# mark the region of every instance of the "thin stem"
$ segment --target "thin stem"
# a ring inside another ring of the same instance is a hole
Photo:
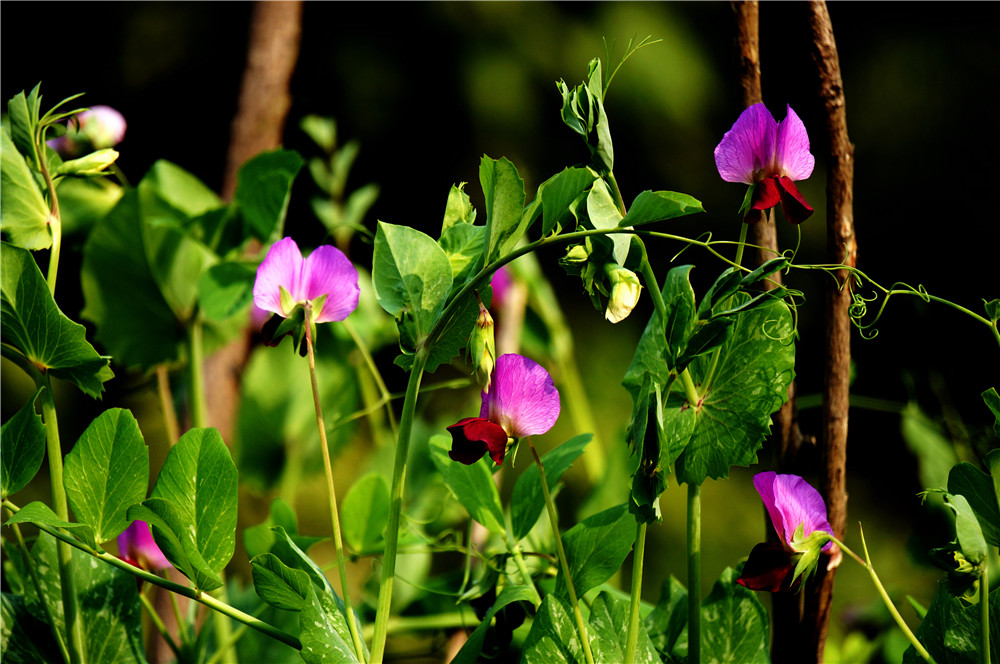
[[[533,602],[536,608],[541,604],[541,597],[536,588],[532,577],[525,564],[519,544],[515,542],[508,532],[507,537],[507,546],[522,577],[523,585],[529,587],[533,595]]]
[[[749,225],[741,220],[740,225],[741,225],[735,260],[736,266],[742,266],[743,255],[746,244],[746,239]],[[769,214],[769,215],[773,215],[773,208]]]
[[[390,509],[385,533],[386,539],[373,639],[371,662],[375,664],[381,664],[384,656],[394,577],[406,466],[413,423],[422,374],[428,358],[428,348],[420,343],[414,358],[400,419],[390,495]]]
[[[633,664],[637,645],[639,630],[644,549],[647,527],[646,522],[639,522],[637,526],[637,533],[633,553],[633,570],[631,590],[630,616],[625,655],[625,664]]]
[[[390,403],[391,394],[387,388],[385,383],[373,359],[369,350],[363,340],[348,320],[344,320],[343,325],[350,335],[362,357],[375,382],[383,402],[386,404]],[[397,425],[394,413],[391,407],[387,407],[386,412],[393,434],[397,433]]]
[[[391,618],[388,622],[388,632],[394,633],[401,632],[447,629],[459,627],[471,627],[478,623],[474,615],[470,616],[460,611],[441,614],[424,616],[399,616]],[[372,639],[373,631],[373,626],[365,626],[365,636]]]
[[[166,626],[158,614],[155,608],[144,593],[139,593],[139,598],[148,615],[156,628],[179,661],[181,660],[181,655],[179,647],[171,636]]]
[[[358,631],[350,595],[340,523],[332,466],[320,398],[315,362],[312,332],[312,312],[311,305],[305,304],[305,333],[310,380],[327,485],[332,524],[334,543],[346,616],[358,662],[365,662],[365,648]]]
[[[691,483],[688,486],[687,521],[687,564],[688,600],[688,664],[700,664],[701,607],[700,603],[701,585],[701,561],[700,557],[701,539],[701,508],[700,485]]]
[[[593,656],[590,645],[588,632],[580,608],[559,529],[558,518],[548,485],[543,464],[530,438],[527,441],[539,471],[541,485],[550,522],[552,529],[563,574],[584,652],[587,664],[594,664]]]
[[[53,507],[58,517],[63,520],[68,520],[68,506],[63,477],[63,459],[54,399],[48,375],[44,374],[42,380],[42,390],[40,395],[43,420],[45,427]],[[72,551],[69,545],[59,542],[57,548],[58,562],[63,602],[64,619],[67,635],[66,644],[71,664],[77,664],[85,661],[86,646],[82,620],[78,606],[78,600],[72,566]]]
[[[44,156],[38,162],[38,166],[45,181],[50,200],[50,212],[48,221],[52,238],[52,243],[47,271],[47,284],[54,297],[56,284],[61,251],[61,218],[56,188],[48,169]],[[44,145],[39,154],[44,155]]]
[[[990,664],[991,659],[990,648],[989,598],[988,559],[983,560],[982,573],[979,582],[980,588],[981,628],[981,660],[982,664]]]
[[[179,438],[179,426],[171,394],[169,379],[169,372],[165,364],[161,364],[156,366],[157,390],[163,415],[165,428],[171,447],[175,444]]]
[[[203,322],[197,318],[189,322],[188,329],[189,372],[190,412],[192,427],[199,428],[207,426],[207,410],[205,394],[204,373]]]

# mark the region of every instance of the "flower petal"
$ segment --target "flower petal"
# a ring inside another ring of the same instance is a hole
[[[258,268],[253,291],[254,303],[261,309],[286,316],[289,312],[282,311],[279,287],[284,287],[296,302],[300,300],[300,284],[303,261],[301,253],[294,239],[286,237],[272,245],[263,261]]]
[[[453,442],[449,456],[454,460],[469,465],[476,462],[488,452],[497,465],[502,464],[507,442],[507,434],[499,425],[482,418],[465,418],[446,428],[452,435]]]
[[[759,103],[746,108],[715,149],[715,159],[719,173],[723,180],[733,182],[753,183],[757,173],[766,169],[771,165],[774,155],[775,136],[777,131],[777,124],[763,103]]]
[[[807,179],[812,173],[816,159],[809,151],[810,146],[808,135],[804,124],[791,107],[787,105],[787,115],[777,126],[775,153],[775,163],[778,170],[777,175],[781,175],[797,181]]]
[[[784,215],[788,221],[794,224],[798,224],[802,222],[810,216],[814,210],[805,200],[799,192],[790,178],[786,177],[777,178],[778,182],[778,188],[781,190],[780,195],[781,204]]]
[[[152,537],[148,524],[144,521],[136,520],[119,536],[117,542],[120,556],[131,561],[138,561],[138,566],[151,571],[158,571],[172,566],[159,548]]]
[[[781,200],[781,195],[776,176],[762,179],[755,187],[751,204],[751,209],[756,210],[767,210],[776,206]]]
[[[803,524],[803,535],[807,537],[816,530],[826,531],[832,535],[833,531],[828,522],[825,503],[818,491],[802,478],[795,475],[767,472],[754,475],[754,483],[770,516],[773,525],[780,538],[790,546],[795,532],[799,525]],[[828,542],[822,549],[827,551],[833,542]]]
[[[548,372],[534,361],[517,354],[504,354],[497,359],[490,394],[483,394],[483,403],[480,415],[501,426],[511,437],[518,438],[546,433],[555,423],[560,413],[559,395]]]
[[[793,579],[795,566],[792,558],[780,543],[772,542],[757,544],[751,552],[736,583],[749,589],[758,591],[783,592],[794,590],[801,583],[802,577]]]
[[[322,245],[310,254],[304,263],[302,271],[302,300],[313,300],[322,295],[327,295],[321,311],[316,312],[314,319],[316,323],[344,320],[357,307],[360,293],[358,272],[349,259],[338,249],[330,245]]]

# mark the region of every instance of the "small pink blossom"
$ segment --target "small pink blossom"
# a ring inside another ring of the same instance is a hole
[[[253,292],[254,304],[261,309],[287,317],[291,314],[295,305],[315,301],[322,296],[326,296],[320,308],[314,311],[313,322],[318,323],[344,320],[357,306],[360,294],[358,273],[348,258],[338,249],[330,245],[322,245],[304,259],[295,241],[289,236],[273,244],[258,269]],[[282,289],[290,296],[290,300],[282,298]]]
[[[97,150],[115,147],[124,140],[127,124],[123,115],[111,106],[97,105],[76,115],[69,121],[66,135],[48,141],[47,145],[64,157],[76,157],[92,149]]]
[[[120,557],[136,566],[154,573],[172,566],[161,551],[153,539],[148,524],[143,521],[137,520],[132,522],[124,532],[118,537],[117,542]]]

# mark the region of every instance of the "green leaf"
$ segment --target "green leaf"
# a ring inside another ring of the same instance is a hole
[[[519,541],[526,536],[534,526],[545,507],[538,466],[533,464],[528,466],[518,477],[512,492],[510,503],[511,509],[512,535],[515,541]],[[569,440],[545,454],[542,458],[547,483],[553,489],[563,475],[583,452],[586,446],[593,438],[592,434],[581,434]]]
[[[687,341],[683,351],[677,360],[676,371],[683,371],[695,357],[702,356],[720,347],[728,340],[735,321],[731,318],[717,318],[706,321],[699,321],[696,325],[694,332]]]
[[[43,619],[42,614],[36,616],[29,608],[26,597],[3,592],[0,596],[0,650],[3,654],[3,660],[8,664],[35,664],[39,662],[63,662],[62,656],[52,636],[52,629],[47,621]]]
[[[356,481],[350,489],[343,501],[341,515],[343,538],[356,554],[376,547],[381,544],[389,513],[390,501],[389,488],[384,478],[377,473],[369,473]]]
[[[770,276],[776,272],[787,267],[790,261],[786,256],[779,256],[770,259],[741,279],[741,286],[746,287],[750,286]]]
[[[104,411],[89,425],[71,451],[65,456],[64,475],[66,493],[75,514],[80,521],[91,526],[99,543],[107,542],[121,534],[131,522],[126,516],[127,508],[144,500],[147,491],[149,470],[148,451],[137,422],[129,411],[115,408]]]
[[[603,179],[596,179],[593,184],[592,188],[587,198],[587,210],[588,216],[595,229],[613,229],[620,226],[622,216],[615,203],[606,184]],[[614,247],[613,254],[615,261],[623,266],[628,255],[631,239],[631,234],[614,234],[608,236]]]
[[[1000,299],[995,299],[988,301],[984,299],[984,308],[988,318],[995,326],[999,320],[1000,322]]]
[[[732,296],[739,290],[743,280],[742,271],[735,267],[730,267],[723,271],[706,293],[699,304],[697,312],[698,318],[707,319],[718,305]]]
[[[261,153],[244,164],[239,171],[237,188],[234,200],[239,209],[250,235],[266,242],[280,233],[284,223],[293,182],[305,162],[297,152],[288,150],[276,150],[269,152]]]
[[[476,217],[476,210],[472,205],[469,196],[463,191],[466,183],[462,182],[451,187],[446,205],[441,232],[442,240],[448,229],[458,224],[465,225],[472,225]]]
[[[170,451],[162,467],[151,496],[168,500],[175,506],[182,525],[190,536],[193,544],[212,571],[219,573],[226,566],[234,552],[237,517],[237,471],[227,448],[217,430],[213,428],[195,429],[186,432]]]
[[[271,553],[263,553],[251,559],[252,575],[256,592],[267,603],[277,608],[292,611],[300,611],[309,599],[310,583],[308,576],[305,572],[287,566]]]
[[[0,338],[38,368],[47,371],[50,375],[70,381],[86,394],[96,398],[103,392],[103,383],[114,376],[109,366],[110,358],[99,354],[87,341],[85,328],[66,317],[57,306],[29,251],[4,243],[0,257],[0,316],[2,327]]]
[[[273,529],[276,526],[281,527],[292,541],[303,550],[307,550],[314,543],[324,538],[299,535],[298,531],[297,518],[293,509],[283,500],[279,498],[274,500],[271,504],[269,516],[263,523],[245,528],[243,532],[244,543],[248,556],[252,558],[260,554],[272,552],[278,539]]]
[[[314,587],[309,587],[308,592],[309,596],[300,614],[300,639],[302,646],[300,654],[305,664],[344,664],[357,663],[358,659],[351,645],[352,641],[347,623],[344,616],[338,608],[331,594],[317,591]]]
[[[500,610],[512,603],[518,601],[533,602],[535,596],[531,589],[525,586],[506,586],[500,593],[475,630],[471,633],[459,652],[451,659],[451,664],[474,664],[478,661],[487,632],[493,619]]]
[[[63,528],[71,530],[80,540],[92,548],[97,550],[97,544],[91,527],[86,524],[69,522],[57,516],[48,505],[38,501],[33,501],[23,507],[4,522],[5,526],[20,523],[33,523],[56,528]]]
[[[216,264],[203,273],[198,281],[198,302],[204,316],[214,320],[224,320],[246,309],[253,300],[253,288],[256,276],[256,270],[247,264],[235,261]]]
[[[961,495],[947,494],[946,503],[952,508],[956,515],[955,525],[958,544],[967,560],[976,565],[984,562],[988,551],[982,530],[977,519],[976,515],[965,496]]]
[[[22,91],[9,100],[8,107],[10,136],[20,153],[33,160],[37,160],[37,147],[35,143],[35,133],[39,123],[40,115],[40,83],[38,83],[32,91],[27,95]]]
[[[769,664],[768,648],[769,642],[769,622],[767,611],[753,592],[737,584],[738,573],[733,569],[727,567],[713,587],[712,591],[702,604],[702,661],[737,664]]]
[[[200,216],[212,210],[223,206],[221,199],[195,176],[177,165],[165,160],[157,160],[142,180],[151,191],[155,191],[157,195],[156,207],[148,212],[149,216],[159,219],[165,217],[173,219],[180,217],[192,219]]]
[[[978,604],[970,604],[950,594],[945,584],[941,584],[924,619],[915,632],[916,637],[937,662],[951,664],[979,664],[983,661],[981,657],[982,627],[980,619],[981,608]],[[989,609],[991,616],[991,623],[989,627],[990,661],[1000,661],[1000,621],[992,619],[1000,609],[1000,587],[989,593]],[[911,645],[904,653],[903,664],[923,664],[924,660]]]
[[[995,421],[993,427],[994,435],[1000,439],[1000,395],[998,395],[996,388],[992,387],[982,393],[982,398],[995,417]]]
[[[450,436],[436,435],[430,438],[429,445],[433,463],[441,474],[447,487],[452,494],[466,509],[472,518],[493,533],[501,535],[505,534],[503,512],[498,491],[489,468],[487,464],[493,463],[487,457],[471,465],[466,465],[451,459],[448,454],[451,446]]]
[[[627,505],[622,504],[589,517],[568,530],[562,537],[576,594],[581,597],[589,590],[605,582],[619,569],[632,548],[636,533],[636,519],[629,513]],[[565,579],[561,575],[557,578],[556,593],[566,597]]]
[[[683,661],[687,655],[687,600],[688,594],[686,588],[672,575],[662,583],[660,600],[643,621],[643,627],[657,650],[668,664]]]
[[[633,201],[627,213],[618,225],[624,227],[635,226],[675,218],[705,211],[700,201],[688,195],[680,193],[667,191],[659,191],[655,192],[647,190],[639,194]]]
[[[482,255],[485,237],[485,227],[462,223],[450,226],[442,233],[439,243],[450,261],[454,284],[462,285],[473,275],[477,259]]]
[[[36,414],[35,407],[43,387],[12,417],[0,427],[0,496],[4,499],[26,487],[38,472],[45,454],[46,432],[40,416]]]
[[[677,460],[676,467],[678,482],[700,484],[708,477],[719,478],[728,476],[730,467],[735,465],[746,466],[753,463],[771,424],[770,416],[787,400],[787,388],[794,374],[793,321],[787,306],[781,300],[771,300],[757,308],[737,314],[730,337],[720,348],[716,365],[714,355],[698,357],[689,367],[702,399],[701,407],[695,409],[696,419],[694,432],[686,448]]]
[[[552,664],[557,662],[567,664],[582,664],[585,659],[575,623],[565,602],[552,593],[544,598],[525,641],[521,664]]]
[[[530,218],[525,219],[523,214],[525,197],[523,181],[520,177],[514,165],[506,158],[495,160],[485,155],[481,159],[479,174],[486,204],[486,249],[483,255],[484,264],[488,264],[510,252],[527,229]]]
[[[543,222],[542,235],[547,236],[565,227],[574,228],[577,220],[574,204],[583,197],[588,188],[595,182],[597,176],[592,170],[585,168],[567,168],[546,181],[539,187],[537,197],[541,199]],[[571,225],[565,225],[572,220]]]
[[[940,429],[923,413],[915,402],[909,402],[901,414],[901,433],[909,449],[917,457],[919,478],[922,486],[927,489],[944,489],[948,486],[949,470],[957,463],[958,459],[953,444],[943,434]],[[966,490],[952,490],[951,492],[966,495]]]
[[[978,518],[982,533],[988,542],[994,546],[1000,546],[1000,508],[994,486],[995,479],[967,462],[962,462],[952,467],[947,477],[947,489],[950,494],[962,496]]]
[[[379,222],[375,238],[373,262],[373,282],[376,298],[383,309],[399,321],[405,313],[412,316],[418,341],[426,335],[442,312],[446,299],[451,291],[453,281],[450,261],[442,248],[429,236],[412,228]]]
[[[628,601],[604,591],[598,595],[591,606],[589,634],[595,662],[624,662],[627,649],[627,635],[630,618],[630,606]],[[640,626],[633,661],[639,664],[661,664],[661,660],[646,631]]]
[[[145,521],[150,527],[155,542],[163,554],[176,569],[193,582],[196,588],[205,591],[210,591],[222,586],[223,582],[202,555],[196,542],[193,530],[185,521],[180,509],[167,499],[154,497],[146,500],[141,504],[130,507],[127,512],[128,519]]]
[[[6,126],[0,130],[0,230],[7,234],[13,245],[30,250],[38,250],[51,247],[53,239],[49,224],[50,209],[32,172],[8,135]]]

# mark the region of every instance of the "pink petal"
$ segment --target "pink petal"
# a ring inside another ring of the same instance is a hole
[[[723,180],[733,182],[753,183],[757,173],[770,167],[773,158],[777,124],[762,102],[751,106],[743,112],[715,149],[715,159],[719,173]]]
[[[117,541],[120,555],[138,562],[140,566],[152,571],[156,571],[172,566],[169,562],[154,541],[147,522],[136,520],[120,535]]]
[[[254,303],[261,309],[286,316],[289,312],[282,311],[280,300],[280,286],[284,287],[296,302],[301,300],[300,286],[303,261],[301,253],[295,241],[289,236],[273,244],[258,269],[253,291]]]
[[[358,304],[360,293],[358,272],[349,259],[338,249],[329,245],[323,245],[316,249],[305,261],[302,271],[302,280],[303,290],[301,294],[303,300],[312,300],[324,294],[328,295],[322,308],[315,316],[315,322],[319,323],[343,320],[354,311]]]
[[[802,121],[789,105],[787,107],[787,115],[777,126],[775,153],[775,163],[777,170],[777,175],[782,175],[796,181],[807,179],[812,173],[816,158],[809,152],[810,145],[807,131]]]
[[[828,522],[825,503],[818,491],[802,478],[796,475],[786,474],[779,475],[773,472],[766,472],[755,475],[754,483],[763,501],[778,535],[789,545],[799,525],[803,523],[803,535],[807,536],[818,529],[834,534]],[[833,543],[828,543],[824,549]]]
[[[516,354],[504,354],[497,359],[490,394],[483,394],[483,403],[480,416],[500,425],[511,437],[518,438],[546,433],[555,423],[560,413],[559,395],[548,372],[534,361]]]

